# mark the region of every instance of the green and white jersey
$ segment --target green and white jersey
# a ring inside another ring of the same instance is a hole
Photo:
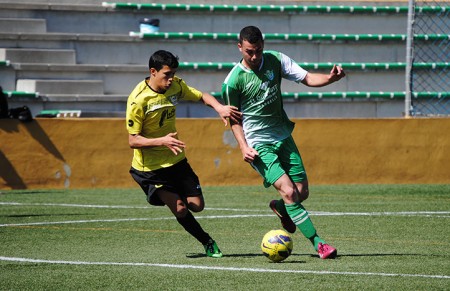
[[[222,96],[226,103],[238,107],[243,114],[243,128],[246,140],[249,146],[253,147],[257,144],[262,144],[273,143],[284,139],[291,135],[295,124],[289,120],[283,108],[281,92],[281,82],[282,78],[299,83],[306,77],[307,71],[300,67],[297,63],[287,56],[279,52],[273,51],[264,51],[261,65],[258,71],[254,71],[245,67],[241,62],[235,65],[226,78],[222,86]]]

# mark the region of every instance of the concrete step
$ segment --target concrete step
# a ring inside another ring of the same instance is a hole
[[[39,114],[44,110],[82,111],[81,117],[89,116],[92,117],[125,117],[126,104],[127,96],[120,95],[84,94],[52,94],[41,96],[36,98],[30,93],[27,94],[31,96],[25,96],[25,94],[15,94],[18,95],[8,99],[9,108],[21,107],[25,105],[29,107],[34,117]]]
[[[0,18],[0,32],[19,33],[44,33],[47,31],[46,26],[46,20],[44,19],[17,18],[16,18]]]
[[[250,23],[258,26],[266,33],[406,33],[407,2],[399,3],[360,3],[315,3],[299,2],[296,8],[290,3],[283,5],[281,1],[276,1],[269,6],[259,2],[255,5],[240,5],[236,3],[232,5],[216,5],[210,2],[202,6],[191,3],[177,5],[154,3],[137,6],[133,3],[124,3],[126,9],[102,7],[100,3],[96,5],[80,5],[76,2],[68,4],[44,3],[30,3],[26,4],[0,3],[0,17],[29,17],[29,10],[33,10],[33,15],[47,20],[47,31],[53,32],[106,33],[110,34],[125,33],[138,29],[140,20],[144,18],[156,18],[160,20],[160,31],[165,32],[176,31],[180,30],[180,23],[184,32],[196,32],[200,26],[204,32],[237,32],[243,27]],[[429,12],[430,17],[434,16]]]
[[[40,64],[12,63],[9,67],[5,67],[0,73],[0,84],[7,90],[15,90],[16,79],[61,79],[84,80],[103,80],[104,94],[121,94],[128,95],[137,83],[144,79],[149,73],[146,65],[100,65],[96,64],[84,65]],[[300,92],[361,91],[404,91],[404,78],[405,63],[343,63],[342,65],[347,73],[347,77],[335,84],[321,88],[308,88],[289,81],[283,81],[283,92]],[[177,74],[185,80],[192,86],[204,91],[219,91],[221,85],[234,63],[185,63],[181,62]],[[415,66],[415,70],[431,79],[439,78],[440,71],[450,68],[449,63],[420,63]],[[303,67],[312,72],[327,72],[332,68],[330,64],[299,63]],[[433,88],[425,88],[424,91],[433,91]],[[450,82],[447,87],[450,91]]]
[[[237,62],[241,57],[237,47],[237,40],[225,39],[180,39],[174,38],[142,39],[125,35],[89,34],[59,34],[55,33],[39,34],[10,34],[0,33],[0,47],[17,47],[32,48],[40,47],[76,50],[77,64],[146,64],[151,53],[162,48],[166,49],[179,56],[181,62],[208,62],[212,60],[219,62]],[[399,40],[326,40],[296,40],[273,39],[265,41],[265,48],[282,51],[298,62],[404,62],[406,54],[405,41]]]
[[[202,10],[194,9],[194,5],[182,5],[175,9],[169,5],[153,3],[157,9],[127,9],[123,10],[103,7],[99,5],[30,5],[29,9],[33,9],[36,17],[47,19],[47,31],[52,32],[106,33],[110,34],[125,33],[139,29],[139,21],[144,18],[155,18],[160,20],[160,32],[178,31],[182,27],[184,32],[194,32],[201,28],[205,32],[238,32],[243,27],[250,24],[258,26],[266,33],[406,33],[406,13],[394,9],[390,12],[378,12],[369,8],[362,11],[355,9],[350,9],[332,10],[328,9],[318,10],[315,6],[302,5],[296,10],[282,10],[280,5],[272,5],[273,9],[258,11],[258,5],[236,5],[235,11],[213,9],[223,7],[223,5],[209,6]],[[8,5],[0,3],[0,17],[28,17],[27,5]]]
[[[53,49],[46,49],[24,48],[0,48],[0,60],[9,60],[10,62],[25,63],[40,63],[63,64],[76,64],[76,55],[75,50]]]
[[[16,90],[19,91],[38,92],[43,95],[50,94],[103,94],[103,82],[99,80],[58,80],[18,79],[17,81]]]
[[[154,3],[137,6],[132,3],[121,3],[128,7],[124,9],[105,8],[100,5],[80,5],[76,3],[61,5],[49,3],[41,4],[29,3],[28,9],[26,4],[14,4],[0,3],[0,17],[28,17],[26,10],[34,9],[34,15],[48,20],[48,31],[63,32],[125,33],[130,30],[134,30],[139,27],[139,21],[143,18],[156,18],[160,20],[160,31],[177,31],[182,23],[184,31],[194,32],[198,30],[199,24],[198,19],[202,18],[201,25],[204,32],[221,32],[230,31],[237,32],[244,26],[250,23],[259,26],[264,32],[297,33],[404,33],[406,29],[406,19],[407,3],[375,3],[368,2],[363,5],[359,3],[332,3],[315,3],[299,2],[297,6],[283,4],[279,1],[269,6],[260,2],[255,5],[240,5],[236,3],[232,5],[215,5],[210,2],[202,6],[191,3],[176,5]]]
[[[323,98],[319,100],[315,97],[311,99],[306,98],[299,101],[293,99],[285,101],[285,109],[289,117],[316,118],[325,118],[342,117],[353,118],[357,117],[364,118],[397,117],[401,117],[404,109],[404,101],[397,98],[358,98],[354,99],[338,97],[339,98]],[[11,108],[27,105],[31,110],[34,117],[43,110],[81,110],[81,117],[89,116],[92,117],[125,117],[126,104],[127,96],[91,95],[64,95],[52,94],[36,98],[9,98],[8,103]],[[212,109],[199,102],[182,102],[177,107],[177,117],[188,118],[194,117],[197,118],[217,118],[217,113]]]
[[[144,66],[136,66],[80,65],[57,65],[35,64],[19,64],[13,63],[11,67],[16,71],[9,69],[4,71],[4,74],[0,74],[0,83],[2,83],[5,89],[10,90],[15,89],[15,79],[60,79],[85,80],[102,80],[105,94],[121,94],[128,95],[137,83],[144,79],[148,74],[148,69]],[[404,90],[404,70],[395,69],[393,70],[380,69],[365,70],[348,68],[347,70],[347,77],[339,82],[323,88],[308,88],[302,85],[287,81],[283,81],[282,88],[284,92],[296,92],[309,91],[313,92],[346,91],[399,91]],[[230,69],[191,69],[181,64],[178,70],[177,75],[184,79],[188,84],[203,91],[220,91],[221,85],[226,77]],[[307,68],[312,72],[328,72],[330,69],[323,69]]]

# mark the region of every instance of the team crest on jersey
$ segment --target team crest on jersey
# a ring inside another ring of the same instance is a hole
[[[274,74],[273,70],[267,70],[264,75],[271,81],[274,79]]]
[[[173,96],[169,96],[168,98],[173,105],[177,105],[178,103],[178,96],[176,95],[171,95]]]

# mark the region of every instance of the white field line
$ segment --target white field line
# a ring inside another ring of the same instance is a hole
[[[325,275],[364,276],[403,277],[414,277],[444,279],[450,279],[450,276],[442,275],[406,274],[362,272],[344,272],[324,271],[302,270],[288,270],[249,268],[221,267],[186,265],[164,264],[140,263],[99,262],[62,261],[31,259],[24,258],[4,257],[0,256],[0,261],[9,261],[29,263],[63,264],[76,265],[105,265],[128,266],[160,267],[184,269],[216,270],[227,271],[271,273],[295,273]],[[310,215],[327,216],[403,216],[424,216],[449,215],[450,211],[442,211],[434,212],[430,211],[410,212],[315,212],[311,211]],[[70,221],[40,222],[17,224],[0,224],[0,227],[6,227],[40,225],[69,224],[85,223],[106,222],[137,221],[162,220],[171,220],[175,218],[171,217],[161,217],[159,218],[137,218],[115,219],[79,220]],[[30,203],[0,202],[0,205],[23,205],[46,206],[80,207],[95,208],[149,208],[147,207],[96,205],[66,204],[46,203]],[[246,218],[253,217],[272,217],[273,214],[257,214],[253,215],[227,215],[197,216],[198,219]],[[249,211],[268,212],[266,210],[230,209],[228,208],[204,208],[208,210],[237,211],[247,212]]]
[[[328,212],[312,211],[308,211],[310,215],[323,216],[396,216],[400,215],[415,216],[442,215],[450,215],[450,211],[431,211],[389,212]],[[80,204],[52,203],[30,203],[8,202],[0,202],[0,205],[23,206],[51,206],[70,207],[91,208],[134,209],[146,209],[151,206],[136,206],[114,205],[102,205]],[[247,209],[225,208],[210,208],[206,207],[205,210],[220,211],[248,212],[270,212],[270,210]]]
[[[43,260],[39,259],[32,259],[0,256],[0,261],[7,261],[29,263],[59,264],[72,265],[97,265],[120,266],[130,266],[153,267],[158,267],[182,269],[189,269],[208,270],[206,271],[215,270],[224,271],[247,272],[270,273],[295,273],[319,275],[333,275],[356,276],[370,276],[393,277],[417,277],[422,278],[445,279],[450,279],[450,276],[442,275],[411,274],[391,273],[360,272],[348,272],[326,271],[302,270],[289,270],[254,268],[221,267],[216,266],[187,265],[148,263],[113,262],[94,262],[72,261]]]
[[[55,203],[29,203],[9,202],[0,202],[0,205],[23,206],[49,206],[72,207],[91,208],[95,208],[128,209],[146,209],[151,206],[136,206],[114,205],[99,205],[81,204],[77,204]],[[261,210],[249,209],[244,209],[222,208],[205,208],[205,210],[229,211],[238,211],[257,212],[261,212]]]
[[[62,221],[38,222],[22,223],[4,224],[0,224],[0,227],[13,227],[22,226],[45,225],[70,224],[90,223],[103,222],[117,222],[140,221],[170,220],[175,219],[176,218],[172,217],[145,218],[134,218],[112,219],[102,219],[84,220]],[[216,215],[196,216],[196,219],[220,219],[243,218],[266,217],[273,217],[273,214],[250,214],[248,215]],[[349,213],[320,213],[315,215],[322,216],[337,216],[358,215],[367,216],[371,215],[376,216],[386,215],[393,216],[403,216],[407,214],[395,213],[386,214],[382,212],[380,213]],[[408,216],[418,216],[435,217],[450,218],[450,216],[441,216],[429,215],[435,212],[424,212],[426,215],[421,214],[421,212],[417,213],[412,213],[408,212]],[[442,214],[442,212],[437,212],[438,214]],[[449,215],[450,213],[446,212],[444,212]]]
[[[450,211],[436,211],[400,212],[319,212],[309,211],[310,215],[321,216],[418,216],[450,218]],[[33,222],[27,223],[5,224],[0,224],[0,227],[31,226],[36,225],[74,224],[81,223],[110,222],[117,222],[163,220],[170,220],[175,218],[173,217],[162,217],[158,218],[135,218],[113,219],[76,220],[72,221]],[[99,208],[148,208],[148,206],[144,207],[138,206],[110,205],[71,204],[45,203],[30,203],[8,202],[0,202],[0,205],[21,206],[51,206],[74,207]],[[272,214],[246,214],[244,215],[216,215],[196,216],[197,219],[212,219],[235,218],[271,217],[274,215]],[[252,212],[270,212],[270,210],[266,210],[223,208],[205,208],[205,210],[219,211]]]
[[[21,226],[44,225],[67,224],[92,223],[99,222],[117,222],[140,221],[144,221],[167,220],[176,220],[173,216],[169,217],[147,218],[135,218],[113,219],[103,219],[83,220],[63,221],[41,222],[20,223],[14,224],[0,224],[0,227],[10,227]],[[261,217],[273,217],[273,215],[266,214],[264,215],[232,215],[210,216],[196,216],[196,219],[202,219],[235,218]]]
[[[72,207],[93,208],[111,208],[130,209],[128,208],[135,209],[142,209],[147,208],[149,207],[141,206],[135,206],[113,205],[97,205],[81,204],[77,204],[55,203],[29,203],[9,202],[0,202],[0,205],[22,206],[53,206],[68,207]]]

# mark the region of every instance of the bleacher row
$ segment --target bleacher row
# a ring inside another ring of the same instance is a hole
[[[277,33],[269,34],[263,34],[265,41],[274,40],[303,40],[312,41],[316,40],[321,41],[405,41],[407,36],[406,34],[300,34],[287,34]],[[128,34],[132,37],[137,37],[145,39],[175,39],[198,40],[238,40],[239,34],[237,33],[213,33],[199,32],[195,33],[189,32],[153,32],[149,33],[137,32],[131,32]],[[415,41],[425,41],[450,40],[450,35],[438,34],[417,34],[413,36]]]
[[[35,5],[0,3],[0,30],[0,84],[6,92],[12,106],[27,104],[34,114],[61,116],[124,116],[126,98],[134,86],[147,75],[147,61],[151,52],[157,49],[167,49],[180,56],[179,74],[191,85],[220,97],[219,88],[228,71],[240,57],[236,45],[239,28],[250,24],[260,26],[265,36],[266,48],[285,52],[306,69],[326,72],[334,63],[342,65],[348,73],[346,79],[325,88],[309,88],[288,82],[283,83],[283,96],[289,103],[288,114],[293,117],[382,117],[401,116],[403,110],[405,57],[406,6],[358,6],[236,5],[103,3],[101,7],[81,5],[60,6],[56,9],[45,5]],[[216,116],[211,110],[192,104],[183,104],[178,113],[180,117],[205,117]],[[139,32],[139,21],[144,17],[155,17],[161,20],[160,32],[151,33]],[[450,34],[414,35],[414,40],[425,44],[444,39],[450,41]],[[439,63],[430,62],[414,64],[415,68],[430,71],[449,68],[449,62]],[[413,98],[448,97],[448,92],[431,92],[414,93]],[[416,7],[416,13],[448,12],[449,7],[430,7]],[[297,32],[298,27],[313,27],[310,31]],[[373,31],[373,23],[378,23],[377,31]],[[200,24],[197,16],[203,17]]]
[[[405,14],[409,11],[407,6],[377,6],[329,5],[235,5],[229,4],[219,5],[197,4],[187,4],[177,3],[173,4],[155,3],[135,3],[125,2],[121,3],[107,2],[103,2],[101,6],[114,9],[131,9],[155,11],[191,11],[214,12],[270,12],[297,13],[301,12],[336,13],[398,13]],[[414,8],[416,13],[429,13],[440,12],[444,13],[449,10],[449,7],[424,6],[419,6]]]

